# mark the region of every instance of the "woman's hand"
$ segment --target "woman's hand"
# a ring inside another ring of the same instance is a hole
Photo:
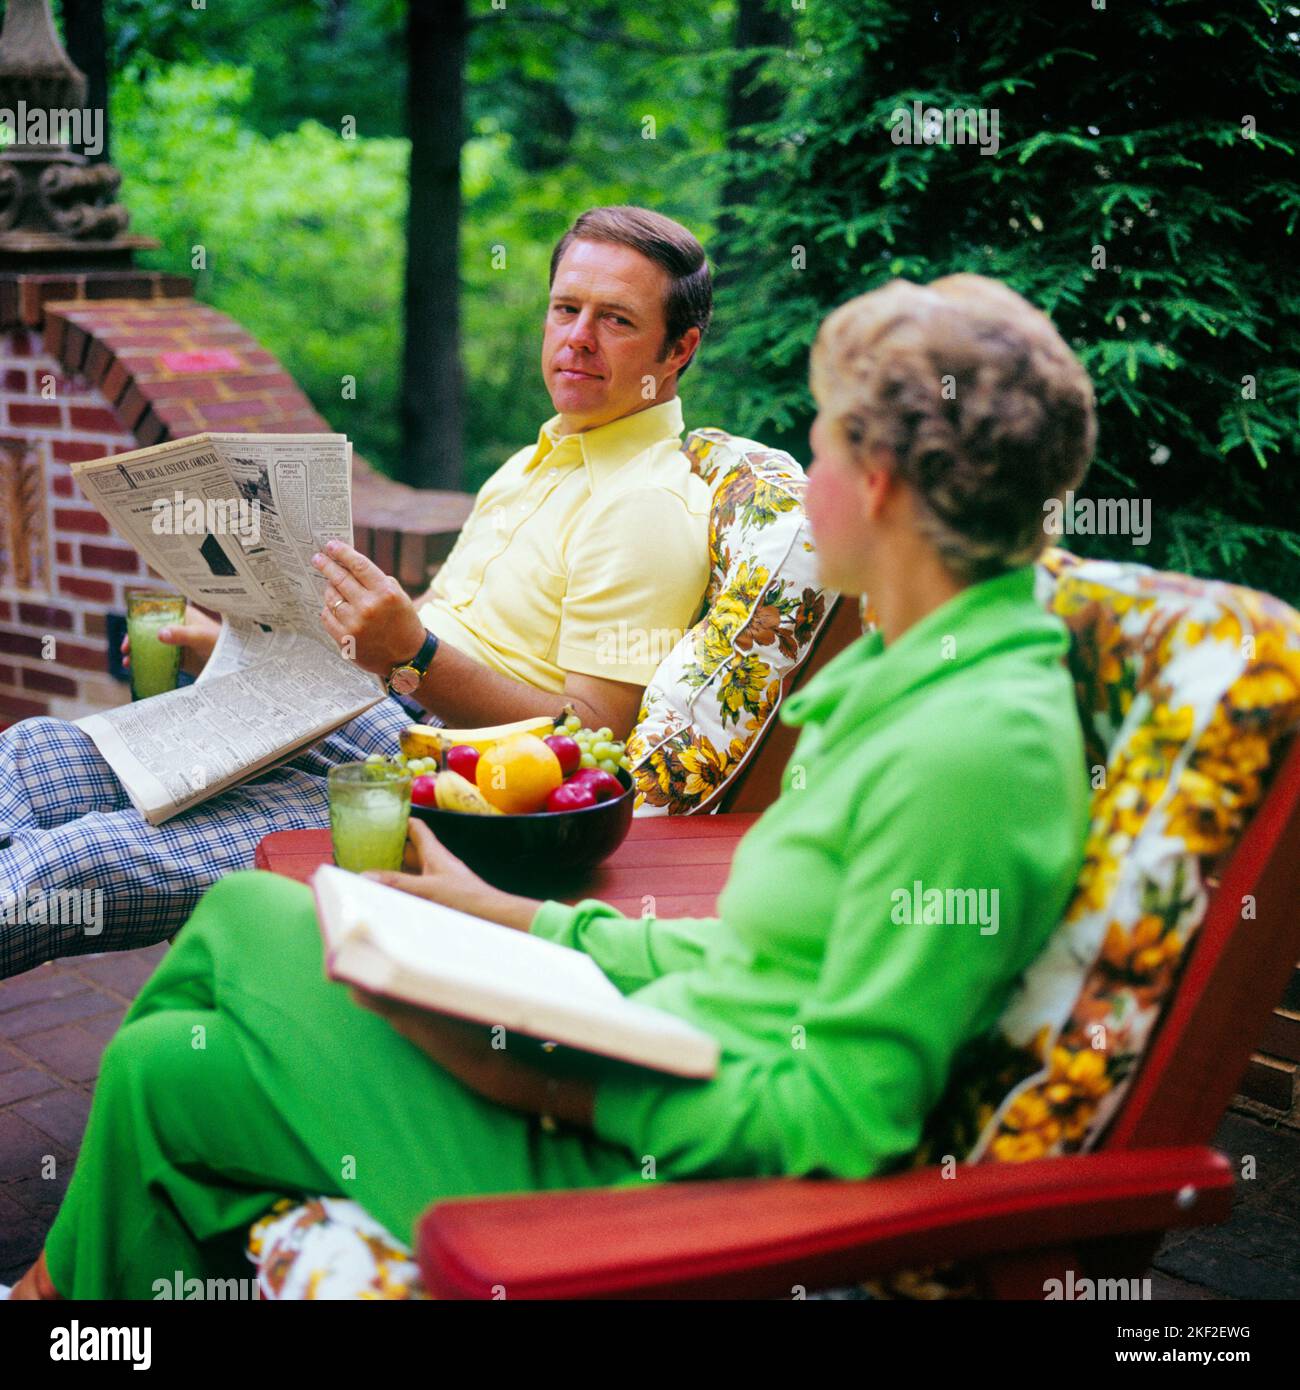
[[[386,885],[487,920],[527,932],[541,902],[506,893],[489,885],[439,842],[427,824],[413,815],[408,824],[408,835],[404,864],[412,872],[368,871],[363,875]]]
[[[351,993],[356,1003],[387,1019],[394,1029],[475,1092],[501,1105],[527,1114],[542,1114],[590,1129],[594,1105],[594,1088],[590,1082],[578,1077],[559,1077],[510,1055],[507,1049],[493,1048],[483,1026],[438,1014],[354,987]]]
[[[162,628],[157,635],[160,642],[167,645],[178,645],[182,647],[182,669],[192,676],[198,676],[211,656],[221,629],[221,624],[196,607],[187,604],[183,624]],[[124,637],[120,648],[124,667],[130,668],[130,635]]]

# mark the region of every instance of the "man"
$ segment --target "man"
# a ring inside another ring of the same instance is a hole
[[[418,605],[356,549],[333,543],[314,561],[327,583],[321,618],[326,631],[366,669],[452,727],[492,724],[574,708],[586,725],[627,736],[658,660],[696,615],[707,581],[708,490],[678,449],[683,420],[676,389],[712,316],[711,278],[702,247],[684,227],[644,208],[612,207],[584,212],[555,247],[542,349],[543,374],[557,414],[483,486],[455,548]],[[147,944],[174,933],[207,887],[227,872],[251,866],[255,846],[267,832],[328,824],[325,776],[332,765],[394,750],[410,713],[389,698],[296,758],[155,828],[145,822],[89,739],[77,727],[53,719],[26,720],[0,735],[0,978],[58,956]],[[172,637],[205,661],[218,628],[193,609]],[[36,901],[77,907],[57,921]]]

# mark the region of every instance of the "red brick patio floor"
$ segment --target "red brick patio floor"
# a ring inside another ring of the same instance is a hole
[[[83,1132],[101,1054],[127,1007],[166,949],[162,944],[136,951],[66,959],[0,983],[0,1282],[12,1283],[34,1260],[67,1184]],[[1162,1244],[1151,1274],[1156,1299],[1300,1299],[1300,1133],[1284,1127],[1271,1127],[1243,1114],[1229,1113],[1215,1140],[1242,1173],[1242,1158],[1252,1155],[1256,1177],[1238,1182],[1232,1219],[1223,1226],[1177,1233]]]

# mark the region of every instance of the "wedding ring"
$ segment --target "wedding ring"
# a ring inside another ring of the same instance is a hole
[[[330,611],[332,612],[336,611],[338,607],[342,606],[346,599],[340,598],[330,605]]]

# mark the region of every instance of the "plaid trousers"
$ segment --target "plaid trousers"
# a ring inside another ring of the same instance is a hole
[[[0,847],[0,904],[0,978],[6,978],[57,957],[139,947],[175,935],[205,890],[225,874],[252,867],[257,842],[272,831],[329,826],[326,776],[331,766],[397,750],[399,731],[413,721],[410,711],[393,698],[388,698],[287,762],[154,828],[133,807],[124,789],[89,737],[73,724],[50,718],[27,719],[0,733]]]

